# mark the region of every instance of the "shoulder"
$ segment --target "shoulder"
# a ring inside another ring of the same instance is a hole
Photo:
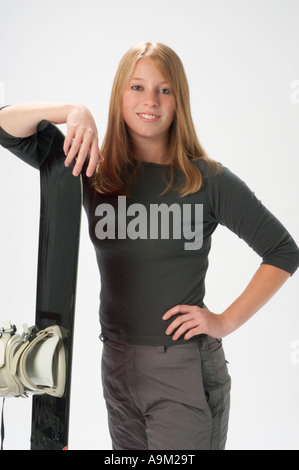
[[[192,164],[196,166],[199,170],[200,171],[203,178],[203,183],[206,183],[209,179],[209,181],[216,182],[220,176],[220,178],[221,178],[225,177],[227,172],[229,173],[229,170],[220,163],[220,162],[202,158],[200,158],[192,160]]]
[[[206,197],[212,200],[218,201],[228,199],[232,200],[233,199],[240,201],[244,198],[252,197],[254,194],[244,181],[230,169],[219,162],[217,162],[217,167],[204,160],[198,160],[194,162],[201,172],[203,179],[202,186],[206,194]]]
[[[223,184],[236,182],[244,184],[240,177],[237,176],[232,170],[225,166],[220,162],[211,160],[211,161],[203,159],[195,159],[192,163],[198,167],[201,172],[203,177],[206,182],[213,184]]]

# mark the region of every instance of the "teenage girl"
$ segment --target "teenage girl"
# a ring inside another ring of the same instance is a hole
[[[100,311],[101,335],[103,342],[102,379],[113,449],[176,449],[224,449],[228,426],[230,381],[221,340],[249,320],[277,291],[299,266],[299,250],[291,236],[278,220],[267,210],[244,183],[228,169],[208,157],[199,143],[191,117],[188,84],[181,61],[175,52],[163,44],[142,43],[130,49],[122,58],[113,84],[107,131],[100,150],[96,125],[90,111],[81,104],[65,104],[29,103],[4,107],[0,113],[0,143],[18,156],[37,165],[41,155],[45,154],[56,132],[54,124],[67,123],[67,133],[64,144],[66,167],[76,158],[73,175],[82,175],[84,190],[84,206],[89,220],[90,236],[95,248],[101,277]],[[211,312],[204,304],[205,282],[212,234],[220,222],[244,240],[261,258],[262,262],[246,288],[235,301],[220,313]],[[186,243],[197,229],[202,241],[188,249]],[[154,208],[161,217],[155,227],[152,216]],[[120,218],[124,220],[121,210],[126,210],[126,227],[121,226]],[[169,225],[166,235],[161,229],[166,219]],[[183,219],[185,212],[190,218]]]

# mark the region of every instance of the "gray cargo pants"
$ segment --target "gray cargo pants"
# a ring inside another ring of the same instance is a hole
[[[103,337],[102,372],[103,391],[108,413],[108,421],[113,450],[223,450],[225,446],[228,424],[230,396],[230,381],[221,341],[204,335],[199,335],[196,340],[168,347],[145,346],[124,344]]]

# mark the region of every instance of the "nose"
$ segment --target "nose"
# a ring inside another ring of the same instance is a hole
[[[144,105],[148,106],[149,108],[153,108],[159,106],[159,93],[156,92],[156,90],[148,90],[144,95]]]

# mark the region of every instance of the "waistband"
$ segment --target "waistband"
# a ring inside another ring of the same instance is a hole
[[[196,342],[200,350],[208,349],[210,345],[216,342],[222,343],[222,338],[213,338],[205,334],[202,334],[195,336],[189,340],[183,342],[177,343],[174,340],[172,345],[161,345],[137,344],[125,343],[108,337],[102,333],[99,336],[99,338],[103,343],[108,342],[112,343],[117,349],[125,351],[128,347],[141,348],[151,348],[156,351],[160,353],[164,353],[170,348],[183,346],[189,344],[193,346]]]

